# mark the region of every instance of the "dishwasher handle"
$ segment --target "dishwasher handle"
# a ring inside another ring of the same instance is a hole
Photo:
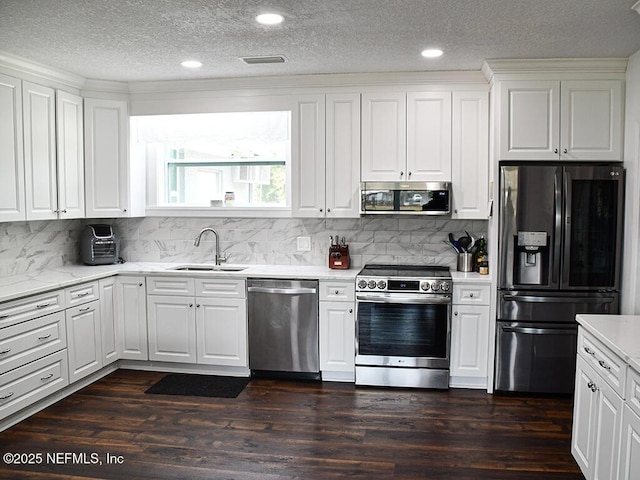
[[[289,295],[312,294],[316,294],[317,290],[314,288],[280,288],[258,287],[248,287],[248,292],[260,293],[277,294]]]

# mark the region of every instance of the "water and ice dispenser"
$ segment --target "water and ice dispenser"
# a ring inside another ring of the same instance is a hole
[[[547,232],[530,232],[520,231],[514,239],[515,243],[514,274],[514,283],[525,285],[547,285],[549,280],[548,278],[549,270],[549,238]]]

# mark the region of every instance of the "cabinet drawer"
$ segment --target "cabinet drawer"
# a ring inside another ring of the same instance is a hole
[[[79,285],[65,289],[66,308],[86,303],[99,299],[98,281]]]
[[[147,294],[158,295],[170,295],[193,296],[195,295],[195,283],[193,278],[175,277],[147,277]]]
[[[320,282],[319,285],[320,292],[319,299],[322,301],[355,301],[355,282]]]
[[[211,297],[234,298],[246,298],[246,284],[245,280],[232,280],[217,278],[207,278],[205,279],[195,279],[195,286],[196,296]]]
[[[66,347],[66,337],[65,318],[63,312],[57,312],[36,319],[6,328],[0,331],[0,375],[51,353],[61,350]]]
[[[65,309],[63,290],[36,295],[13,301],[4,303],[0,307],[0,328],[6,327],[35,318],[36,318]]]
[[[13,370],[0,376],[0,418],[4,418],[38,401],[68,385],[67,351],[65,349]]]
[[[625,397],[628,405],[630,409],[634,411],[640,417],[640,373],[630,367],[628,370],[628,375],[626,385],[626,393]]]
[[[579,328],[578,341],[578,354],[582,356],[605,381],[611,386],[618,395],[624,398],[624,392],[626,379],[627,365],[616,355],[597,339],[587,332],[583,328]]]
[[[490,284],[469,284],[465,283],[463,284],[454,284],[453,293],[453,303],[456,304],[481,305],[490,305]]]

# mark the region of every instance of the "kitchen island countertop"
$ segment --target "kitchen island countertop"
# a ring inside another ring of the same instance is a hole
[[[633,369],[640,373],[640,315],[609,315],[579,314],[576,317],[578,323],[603,343],[617,355],[627,362]]]

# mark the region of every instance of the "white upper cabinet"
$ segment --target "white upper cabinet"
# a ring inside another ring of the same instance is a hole
[[[144,199],[145,195],[144,166],[130,164],[128,152],[128,105],[126,101],[87,98],[84,103],[85,115],[85,160],[86,216],[90,218],[108,218],[138,216],[144,215]]]
[[[360,94],[344,94],[306,95],[297,97],[294,106],[293,123],[292,202],[292,213],[294,217],[330,218],[359,216],[360,146]]]
[[[23,139],[22,124],[22,85],[19,79],[0,74],[0,174],[3,184],[0,190],[0,222],[8,221],[25,220],[24,171]]]
[[[622,127],[623,107],[622,82],[618,80],[598,80],[564,81],[545,80],[517,81],[498,81],[499,110],[498,131],[499,160],[591,160],[622,161]]]
[[[359,216],[360,153],[360,94],[327,94],[326,99],[326,174],[325,201],[327,217],[347,217],[351,218]]]
[[[27,220],[54,219],[58,217],[57,194],[55,104],[55,89],[38,85],[23,81],[23,90],[24,153],[25,165],[25,184]]]
[[[452,155],[452,92],[408,92],[407,97],[407,148],[406,179],[414,181],[451,181]]]
[[[362,164],[361,177],[362,181],[402,181],[407,180],[406,157],[406,92],[390,92],[388,93],[363,93],[362,98]]]
[[[57,177],[58,209],[60,218],[83,218],[85,214],[84,167],[83,111],[82,97],[58,90],[56,97],[57,153]]]
[[[487,219],[489,214],[489,149],[488,145],[489,131],[488,91],[457,92],[453,93],[453,128],[451,189],[452,187],[452,219]]]

